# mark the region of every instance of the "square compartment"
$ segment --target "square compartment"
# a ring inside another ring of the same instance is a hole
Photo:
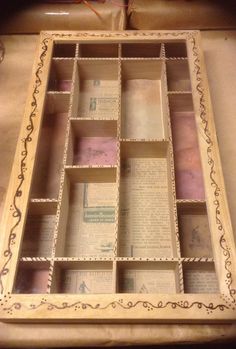
[[[182,42],[183,43],[165,43],[165,56],[168,58],[186,58],[187,56],[187,50],[186,43]]]
[[[72,58],[70,57],[75,57],[76,48],[76,44],[70,44],[67,43],[63,44],[54,44],[53,51],[53,57],[68,58],[66,57]]]
[[[116,44],[80,44],[79,47],[79,56],[82,57],[90,57],[103,58],[108,57],[106,58],[118,57],[118,45]]]
[[[78,119],[71,122],[71,129],[69,147],[67,162],[68,165],[77,165],[84,166],[82,165],[102,166],[117,165],[117,151],[118,147],[117,140],[117,122],[110,120],[86,120]]]
[[[55,225],[55,220],[56,210],[57,206],[55,202],[34,202],[30,203],[29,210],[26,221],[24,232],[22,245],[21,252],[21,257],[50,257],[52,253],[53,242]]]
[[[122,56],[124,57],[128,57],[132,58],[137,57],[144,57],[142,58],[149,57],[160,57],[161,45],[160,43],[156,44],[146,43],[134,44],[136,43],[129,43],[127,44],[122,44]]]
[[[173,224],[171,214],[171,188],[167,156],[167,142],[123,142],[121,145],[121,167],[120,190],[119,242],[119,255],[127,257],[154,257],[159,258],[172,257],[176,255],[176,245],[175,236],[173,232]]]
[[[59,231],[56,256],[79,257],[100,258],[113,256],[113,251],[115,239],[116,203],[117,197],[116,172],[116,168],[67,168],[67,176],[62,199],[63,205],[61,212],[59,227]]]
[[[53,59],[51,65],[50,73],[49,78],[48,91],[61,91],[59,92],[71,91],[72,83],[73,68],[74,62],[73,60],[61,60],[63,59],[57,60]]]
[[[78,105],[78,117],[83,118],[94,117],[92,118],[111,119],[118,119],[119,92],[118,69],[118,62],[110,60],[86,60],[78,62],[78,75],[75,84],[75,93],[78,94],[78,99],[76,102]]]
[[[163,116],[161,90],[161,80],[163,65],[162,61],[130,61],[122,62],[122,109],[121,132],[122,138],[139,139],[163,139],[164,135]]]
[[[206,293],[210,294],[215,293],[219,293],[218,283],[217,276],[215,272],[214,263],[204,262],[193,262],[191,263],[183,263],[184,281],[184,292],[187,293],[202,294]]]
[[[80,294],[106,294],[113,293],[113,287],[112,262],[56,262],[54,271],[53,282],[52,280],[53,293]]]
[[[155,294],[171,294],[179,292],[179,278],[178,267],[177,263],[173,262],[131,262],[118,262],[119,282],[119,293],[132,293]]]
[[[207,212],[205,203],[185,203],[181,204],[178,204],[178,218],[180,238],[181,248],[181,253],[182,257],[213,257],[212,253],[211,240],[210,228],[209,226]]]
[[[47,292],[47,288],[49,273],[49,262],[38,262],[32,261],[34,262],[20,262],[18,267],[14,289],[13,293],[30,294],[43,294]]]
[[[170,61],[166,61],[167,71],[167,77],[168,91],[191,91],[191,85],[189,69],[188,62],[187,60],[168,60]]]

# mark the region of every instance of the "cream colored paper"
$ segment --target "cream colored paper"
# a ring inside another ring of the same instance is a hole
[[[83,270],[79,271],[73,270],[68,270],[64,272],[64,277],[62,280],[62,292],[65,293],[94,294],[101,293],[112,293],[112,271],[102,270],[95,271],[91,270]]]
[[[120,208],[121,206],[120,219],[120,250],[122,256],[141,257],[170,257],[173,255],[171,239],[171,231],[169,211],[168,185],[167,180],[167,164],[165,158],[134,158],[124,161],[123,166],[121,180],[120,195],[121,199]]]
[[[55,224],[55,216],[51,215],[32,215],[28,218],[25,230],[21,255],[27,257],[33,256],[36,257],[50,257],[52,253],[53,237],[54,230]]]
[[[217,279],[215,272],[212,270],[186,270],[185,273],[184,278],[185,292],[188,293],[219,293],[219,291]]]
[[[65,252],[65,256],[82,257],[86,257],[87,256],[92,258],[113,256],[113,254],[115,227],[115,209],[116,191],[115,184],[111,183],[90,183],[86,184],[80,183],[78,184],[74,184],[70,193],[70,204],[67,229],[66,233]]]
[[[117,119],[118,105],[118,80],[82,80],[81,87],[79,99],[79,104],[78,117],[92,117],[109,119],[113,118]]]
[[[123,279],[121,284],[122,292],[135,293],[176,293],[175,270],[125,270],[123,273]]]

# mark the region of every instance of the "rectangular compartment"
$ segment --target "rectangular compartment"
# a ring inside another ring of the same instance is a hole
[[[218,282],[217,277],[214,266],[214,263],[204,262],[189,262],[191,263],[183,262],[184,284],[184,293],[193,293],[197,294],[202,293],[213,293],[211,294],[219,293]]]
[[[170,61],[166,61],[167,73],[167,77],[168,91],[191,91],[191,85],[189,69],[188,62],[187,60],[168,60]]]
[[[23,240],[21,250],[21,257],[51,257],[53,244],[54,232],[55,228],[56,208],[55,202],[41,202],[35,203],[30,203],[24,231]]]
[[[160,139],[164,138],[163,114],[162,105],[162,95],[161,90],[163,66],[163,62],[158,60],[142,61],[130,61],[122,62],[122,105],[121,134],[122,138],[143,139]]]
[[[46,105],[42,122],[36,156],[36,161],[31,190],[31,198],[57,198],[58,196],[60,179],[62,167],[62,162],[63,156],[67,122],[68,118],[69,100],[69,95],[61,94],[56,94],[54,95],[47,95]]]
[[[126,262],[118,262],[118,276],[119,292],[123,293],[127,293],[162,294],[171,294],[179,292],[179,275],[178,264],[175,262],[136,262],[128,261]]]
[[[48,279],[49,275],[49,262],[39,261],[29,261],[25,262],[19,262],[15,283],[13,293],[30,294],[43,294],[47,292]]]
[[[62,92],[67,91],[71,91],[73,70],[74,60],[58,59],[60,60],[53,59],[51,65],[48,88],[49,91],[60,91]]]
[[[167,146],[168,142],[121,142],[121,166],[120,189],[120,205],[119,228],[119,255],[130,257],[172,257],[176,255],[176,249],[173,222],[170,213],[173,210],[171,198],[172,195],[167,156],[168,156]]]
[[[177,43],[165,43],[165,54],[166,58],[186,58],[187,56],[187,50],[186,43],[184,42],[179,42]]]
[[[196,199],[203,200],[205,197],[204,184],[201,161],[201,157],[199,147],[197,129],[191,94],[175,94],[173,95],[169,95],[170,113],[172,133],[174,154],[176,187],[176,193],[177,199]]]
[[[193,203],[182,203],[177,205],[178,213],[178,220],[180,239],[181,249],[181,253],[182,257],[213,257],[212,253],[211,240],[211,236],[206,207],[205,203],[191,202]]]
[[[149,57],[160,57],[161,44],[159,43],[151,44],[153,43],[141,43],[137,44],[133,43],[129,43],[125,44],[122,44],[122,56],[124,57],[128,57],[132,58],[137,57],[144,57],[142,58]]]
[[[82,57],[88,57],[105,58],[105,57],[109,58],[113,58],[118,57],[118,44],[80,44],[79,47],[79,56]]]
[[[70,58],[75,57],[76,48],[76,44],[62,43],[55,43],[53,49],[53,57],[59,57],[66,58],[66,57]]]
[[[89,262],[83,261],[81,262],[56,262],[54,269],[54,272],[51,293],[83,294],[108,294],[113,292],[113,287],[112,262],[107,261],[105,262]]]
[[[71,121],[71,126],[67,161],[67,165],[91,165],[95,166],[108,165],[117,165],[117,150],[118,146],[117,141],[117,122],[113,120],[88,120],[79,119]]]
[[[92,258],[113,256],[113,251],[115,236],[116,205],[117,197],[116,172],[116,168],[68,168],[66,172],[68,176],[66,180],[62,199],[63,203],[60,220],[57,248],[56,256],[84,257],[88,257]]]
[[[74,100],[78,105],[78,112],[77,116],[81,118],[91,117],[103,119],[118,119],[119,90],[118,71],[118,62],[113,60],[78,60],[78,74],[75,83],[75,94],[78,94],[78,100]]]

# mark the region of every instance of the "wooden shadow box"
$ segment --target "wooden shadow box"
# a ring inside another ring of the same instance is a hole
[[[0,277],[1,299],[0,318],[6,321],[71,322],[222,322],[236,320],[236,295],[235,250],[206,75],[200,43],[200,34],[196,31],[155,31],[131,32],[42,32],[12,172],[1,226],[2,246]]]

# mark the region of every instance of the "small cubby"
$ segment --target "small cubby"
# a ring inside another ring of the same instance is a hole
[[[61,172],[66,132],[66,127],[68,118],[69,100],[69,95],[63,94],[48,94],[46,100],[46,104],[40,131],[40,137],[37,149],[35,166],[31,191],[31,198],[48,198],[53,199],[58,197]]]
[[[178,263],[174,262],[164,261],[166,262],[153,262],[126,261],[124,262],[118,262],[118,288],[120,293],[133,293],[156,294],[166,294],[179,293],[180,291],[179,272]]]
[[[176,256],[176,247],[172,218],[169,213],[172,211],[171,192],[171,184],[168,165],[168,142],[148,142],[150,141],[136,142],[129,141],[127,142],[121,142],[121,167],[120,182],[119,225],[119,255],[127,257],[171,257]]]
[[[203,294],[206,293],[219,293],[218,281],[217,276],[215,270],[214,263],[210,262],[183,262],[184,288],[184,292],[187,293]]]
[[[198,134],[194,111],[192,99],[192,95],[187,93],[173,94],[169,95],[170,114],[173,143],[174,156],[175,170],[176,192],[177,199],[187,199],[204,200],[205,196],[204,184],[198,138]]]
[[[108,261],[98,261],[94,262],[82,261],[73,262],[67,261],[59,261],[55,262],[52,282],[51,293],[83,294],[106,294],[113,293],[113,275],[112,262]]]
[[[95,44],[80,44],[79,47],[79,56],[81,57],[85,57],[90,58],[88,57],[95,58],[117,58],[118,56],[118,44],[97,44],[93,43]]]
[[[67,161],[67,165],[77,165],[81,166],[86,165],[100,166],[117,165],[117,150],[118,146],[117,141],[117,120],[91,120],[75,119],[71,121],[71,126]]]
[[[187,58],[187,50],[186,43],[184,42],[178,42],[174,43],[165,43],[165,54],[166,58]]]
[[[113,256],[113,252],[115,237],[116,206],[117,198],[116,173],[116,168],[109,167],[107,168],[66,168],[66,180],[64,184],[64,188],[62,200],[63,204],[62,206],[58,230],[58,238],[56,255],[62,257],[62,256],[71,257],[84,257],[97,258]]]
[[[68,60],[58,59],[53,59],[51,65],[50,73],[49,78],[48,91],[62,92],[71,91],[73,70],[74,60],[72,59]]]
[[[139,58],[159,58],[160,56],[161,47],[161,43],[142,43],[138,44],[132,43],[128,43],[126,44],[122,44],[122,57]]]
[[[75,57],[76,49],[76,44],[64,43],[55,43],[53,49],[53,57],[64,58],[71,58]]]
[[[208,221],[207,211],[205,202],[183,202],[177,204],[178,214],[178,220],[180,239],[181,249],[181,253],[182,257],[205,257],[209,258],[213,257],[212,253],[211,238],[210,229]]]
[[[119,90],[118,69],[118,62],[113,60],[98,60],[100,59],[88,60],[79,60],[78,65],[77,74],[75,80],[75,93],[77,96],[74,101],[78,108],[76,117],[85,118],[90,117],[104,119],[118,119]]]
[[[167,73],[167,77],[168,91],[191,91],[191,85],[188,61],[186,60],[176,59],[178,60],[167,60],[166,63]]]
[[[164,134],[163,115],[161,87],[162,81],[163,64],[161,60],[140,61],[131,60],[127,61],[123,61],[121,69],[122,77],[122,90],[121,133],[122,138],[141,139],[164,139]]]
[[[13,293],[30,294],[43,294],[47,292],[48,281],[49,275],[49,262],[45,261],[29,261],[25,262],[20,262],[18,266],[16,278]]]
[[[53,241],[54,236],[55,222],[56,212],[57,206],[55,202],[47,201],[41,201],[37,202],[30,202],[25,226],[24,231],[23,240],[21,250],[21,257],[51,257],[52,253]]]

